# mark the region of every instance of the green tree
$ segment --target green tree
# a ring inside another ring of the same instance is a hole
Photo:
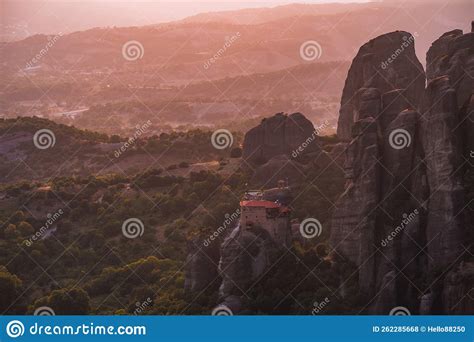
[[[19,296],[22,285],[22,281],[15,275],[10,273],[4,266],[0,266],[0,312],[11,311],[9,308]]]
[[[19,232],[17,230],[16,226],[13,224],[9,224],[5,230],[5,237],[8,239],[14,239],[19,236]]]
[[[25,221],[23,221],[18,224],[17,229],[21,235],[22,236],[26,236],[30,235],[34,233],[34,229],[32,225],[29,223]]]
[[[233,158],[238,158],[242,157],[242,149],[238,147],[235,147],[234,149],[233,147],[230,153],[230,157]]]
[[[25,214],[21,211],[16,211],[11,220],[12,222],[17,223],[24,220],[25,218]]]
[[[47,298],[46,305],[52,308],[56,314],[71,315],[85,315],[89,313],[90,309],[90,300],[89,296],[87,292],[80,288],[75,288],[69,289],[65,288],[65,289],[54,290]]]

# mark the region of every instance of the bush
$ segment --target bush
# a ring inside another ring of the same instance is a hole
[[[22,236],[26,236],[31,235],[34,233],[34,229],[32,225],[29,223],[25,221],[23,221],[18,224],[17,229],[21,235]]]
[[[4,266],[0,266],[0,311],[5,312],[13,303],[17,298],[19,296],[22,285],[22,281],[15,275],[10,273]]]
[[[54,310],[55,314],[70,315],[87,315],[90,310],[90,300],[89,296],[87,292],[80,288],[74,288],[70,289],[64,289],[54,290],[48,297],[40,299],[39,301],[35,303],[35,307],[46,305]]]
[[[242,149],[239,147],[235,147],[234,149],[233,147],[230,153],[230,157],[233,158],[241,158],[242,156]]]

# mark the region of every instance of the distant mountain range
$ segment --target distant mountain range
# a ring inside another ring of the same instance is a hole
[[[60,113],[111,103],[117,106],[112,113],[85,113],[79,120],[62,122],[89,129],[97,128],[110,134],[120,134],[108,123],[114,114],[120,118],[121,128],[133,128],[139,114],[153,116],[160,115],[164,124],[215,124],[244,116],[249,119],[286,111],[291,112],[302,111],[315,124],[324,119],[330,119],[331,125],[336,124],[340,96],[349,64],[363,43],[379,35],[396,30],[411,32],[416,38],[414,44],[419,60],[424,64],[426,52],[432,42],[444,32],[459,28],[469,31],[468,24],[471,20],[472,6],[468,0],[445,2],[432,1],[428,4],[420,1],[403,3],[397,1],[358,4],[288,5],[271,8],[254,8],[231,11],[203,13],[173,22],[134,27],[103,27],[70,33],[60,32],[54,35],[36,35],[20,40],[0,43],[0,72],[4,81],[0,90],[1,116],[9,117],[38,115],[56,120]],[[316,58],[306,58],[300,50],[309,41],[316,49]],[[130,112],[124,102],[137,101],[144,107]],[[125,55],[129,44],[135,45],[138,58]],[[104,123],[96,122],[99,117]]]
[[[341,12],[358,6],[358,4],[329,4],[308,6],[303,4],[287,6],[291,1],[279,0],[247,1],[243,2],[223,1],[191,1],[187,2],[177,1],[155,1],[147,0],[137,1],[88,0],[82,1],[56,0],[29,1],[3,0],[0,4],[2,19],[0,23],[0,41],[10,41],[22,39],[28,36],[38,34],[53,34],[59,32],[69,33],[97,27],[130,26],[141,26],[180,20],[196,22],[203,21],[220,21],[221,18],[229,23],[229,18],[233,23],[244,24],[263,22],[300,14],[303,11],[314,11],[318,14],[331,14]],[[305,2],[323,2],[324,0],[310,0]]]
[[[472,19],[472,4],[468,1],[456,1],[448,3],[433,2],[429,5],[409,2],[403,5],[396,3],[339,4],[309,5],[296,4],[277,7],[200,14],[176,22],[138,27],[118,28],[99,28],[63,35],[40,62],[65,69],[84,67],[115,67],[128,64],[120,55],[123,44],[131,40],[138,40],[144,47],[144,56],[135,66],[145,67],[151,65],[159,67],[161,77],[165,79],[220,78],[224,75],[272,71],[303,63],[298,53],[300,45],[307,40],[316,40],[322,47],[321,61],[340,60],[351,60],[362,43],[380,34],[396,30],[403,30],[418,34],[416,45],[418,56],[423,57],[431,42],[442,33],[455,28],[467,28],[466,24]],[[23,40],[1,44],[1,64],[22,69],[48,42],[48,36],[36,35]],[[226,38],[240,32],[240,37],[209,70],[203,70],[203,64],[224,46]]]

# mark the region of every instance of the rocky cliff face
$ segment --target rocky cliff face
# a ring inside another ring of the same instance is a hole
[[[246,133],[243,146],[243,158],[248,162],[254,164],[262,164],[279,155],[285,155],[290,156],[297,149],[307,142],[307,145],[302,152],[306,154],[320,151],[314,126],[302,113],[296,113],[289,115],[279,113],[269,118],[263,119],[260,125],[255,127]]]
[[[258,188],[273,187],[277,186],[278,181],[289,179],[293,181],[300,179],[307,169],[305,165],[299,163],[286,155],[278,155],[266,162],[266,163],[255,168],[250,183],[254,187]]]
[[[345,191],[338,201],[332,220],[331,242],[334,249],[359,267],[359,285],[367,301],[368,312],[386,315],[395,306],[405,306],[413,313],[474,313],[472,299],[469,295],[474,274],[471,260],[472,236],[466,232],[472,228],[472,211],[465,197],[472,184],[466,175],[472,171],[473,163],[468,153],[473,150],[473,117],[474,33],[463,34],[459,29],[447,33],[434,42],[427,55],[427,84],[425,89],[425,73],[415,55],[413,36],[406,32],[393,32],[376,38],[361,47],[350,68],[342,97],[338,131],[338,136],[347,141],[345,171],[347,181]]]
[[[329,165],[331,160],[344,167],[346,182],[345,191],[337,201],[331,222],[331,242],[336,262],[341,255],[358,267],[359,289],[365,299],[366,313],[387,314],[396,306],[405,306],[413,314],[473,314],[474,260],[473,256],[474,188],[474,34],[456,30],[447,33],[434,42],[427,55],[427,75],[414,54],[414,43],[412,34],[398,31],[375,38],[361,48],[350,68],[341,102],[338,135],[344,142],[332,147],[330,154],[322,152],[317,137],[308,144],[308,137],[314,137],[314,126],[299,113],[288,115],[278,114],[265,120],[245,135],[243,157],[253,171],[252,185],[267,187],[274,185],[280,179],[296,179],[318,165]],[[267,270],[278,250],[278,245],[264,230],[244,230],[237,227],[229,235],[223,236],[212,263],[201,253],[189,253],[185,287],[190,291],[201,291],[219,273],[221,282],[218,298],[236,313],[244,306],[241,300],[247,301],[246,292]],[[301,154],[311,156],[313,163],[299,163],[291,153],[306,144]],[[341,287],[346,279],[341,279]]]
[[[219,250],[220,246],[218,240],[214,240],[209,245],[204,245],[202,239],[193,239],[188,242],[187,251],[187,256],[185,264],[185,274],[186,274],[184,287],[186,292],[199,292],[211,287],[214,282],[220,281],[217,269],[217,265],[219,261],[220,254]]]
[[[266,230],[258,227],[243,230],[238,224],[232,231],[221,239],[214,240],[213,243],[203,248],[201,240],[190,241],[188,245],[188,254],[185,265],[185,292],[190,293],[199,293],[213,288],[216,283],[220,284],[218,294],[220,305],[228,308],[235,314],[240,312],[244,303],[249,299],[246,292],[253,287],[275,261],[282,247],[280,241],[275,241]],[[291,234],[288,221],[288,233]]]
[[[246,293],[268,270],[282,250],[282,245],[289,246],[291,239],[291,227],[289,219],[287,223],[279,223],[278,229],[289,233],[281,240],[275,239],[263,228],[241,229],[239,225],[223,234],[210,245],[203,248],[203,241],[197,238],[189,242],[185,270],[185,289],[187,293],[198,293],[212,287],[215,281],[220,283],[218,294],[220,305],[224,305],[236,313],[246,306],[242,303],[248,300]],[[264,120],[246,134],[243,146],[244,166],[249,166],[248,171],[252,174],[250,185],[256,188],[265,188],[264,199],[270,201],[277,201],[286,205],[291,201],[290,192],[282,194],[282,190],[276,188],[278,181],[287,179],[294,184],[304,179],[305,174],[316,162],[327,167],[332,159],[320,147],[316,130],[311,122],[299,113],[288,115],[280,113]],[[303,156],[311,156],[312,163],[298,163],[297,158]]]
[[[424,72],[421,64],[416,57],[414,47],[414,36],[407,32],[397,31],[377,37],[362,46],[351,64],[342,94],[340,113],[338,124],[338,137],[349,142],[352,137],[352,128],[355,122],[367,117],[375,117],[383,113],[378,121],[380,126],[386,127],[400,111],[406,108],[418,109],[419,103],[423,92],[425,81]]]
[[[221,258],[219,264],[219,271],[222,276],[222,282],[219,291],[219,297],[225,299],[230,296],[244,296],[249,287],[264,273],[274,260],[278,247],[266,230],[257,228],[242,230],[239,226],[226,238],[221,247]]]

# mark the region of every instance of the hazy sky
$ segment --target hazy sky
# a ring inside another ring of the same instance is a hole
[[[367,0],[316,0],[296,1],[274,0],[248,0],[244,1],[226,0],[176,0],[172,1],[160,0],[131,0],[127,1],[105,0],[83,0],[79,1],[63,0],[0,0],[0,25],[2,40],[20,39],[32,34],[43,33],[71,32],[101,26],[135,26],[152,24],[180,19],[203,12],[221,11],[246,8],[269,7],[292,3],[322,3],[367,2]]]

